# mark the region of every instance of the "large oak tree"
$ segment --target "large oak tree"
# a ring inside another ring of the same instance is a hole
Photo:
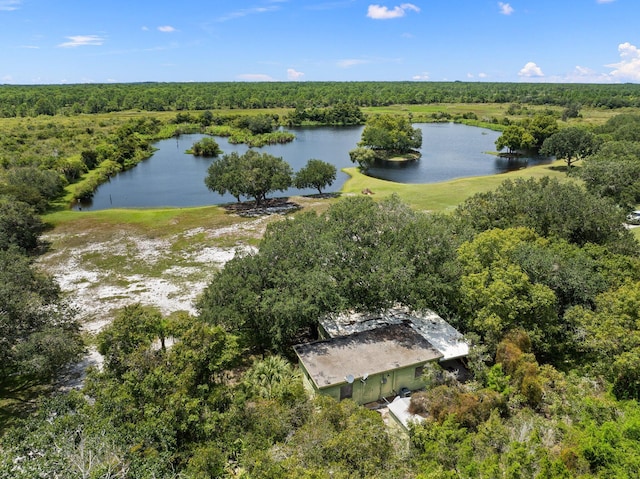
[[[260,205],[269,193],[276,191],[284,191],[292,185],[292,178],[293,172],[291,166],[281,158],[265,153],[260,154],[253,150],[248,150],[245,154],[239,155],[235,152],[214,161],[209,167],[205,183],[209,189],[222,195],[228,192],[234,196],[240,202],[240,195],[255,199],[256,205]]]

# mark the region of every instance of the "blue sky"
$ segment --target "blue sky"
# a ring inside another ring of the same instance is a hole
[[[441,0],[384,1],[338,0],[250,0],[222,1],[180,0],[0,0],[0,83],[16,84],[165,81],[407,81],[590,82],[603,83],[640,82],[640,0]]]

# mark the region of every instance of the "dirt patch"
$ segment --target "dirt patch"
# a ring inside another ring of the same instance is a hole
[[[95,334],[110,322],[116,310],[133,303],[155,306],[165,315],[179,310],[195,313],[194,302],[220,268],[237,254],[249,254],[257,249],[236,238],[263,234],[268,222],[263,216],[252,221],[213,230],[195,228],[164,238],[152,238],[130,232],[106,235],[98,239],[91,231],[56,233],[55,231],[43,238],[51,243],[51,250],[40,259],[41,266],[55,277],[64,292],[68,294],[80,313],[80,319],[84,330]],[[233,246],[215,246],[216,240]]]

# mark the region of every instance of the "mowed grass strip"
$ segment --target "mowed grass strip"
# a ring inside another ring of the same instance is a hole
[[[248,219],[230,214],[221,206],[203,206],[201,207],[177,208],[109,209],[102,210],[86,211],[60,210],[44,215],[43,220],[60,232],[64,232],[65,228],[73,224],[73,229],[84,231],[94,231],[118,229],[123,230],[131,230],[152,237],[160,237],[173,235],[194,228],[215,229],[248,221]]]
[[[347,168],[342,170],[350,176],[341,190],[344,195],[364,194],[362,192],[368,190],[372,192],[374,198],[382,198],[396,193],[405,202],[418,210],[441,211],[451,211],[467,198],[477,193],[484,192],[496,189],[505,179],[526,178],[532,177],[538,178],[547,176],[557,178],[561,181],[580,181],[568,176],[565,171],[565,163],[560,160],[548,165],[541,165],[506,173],[486,176],[462,178],[439,183],[423,184],[402,184],[370,177],[363,174],[355,167]]]

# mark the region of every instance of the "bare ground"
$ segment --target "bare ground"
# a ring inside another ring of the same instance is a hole
[[[104,219],[79,215],[77,219],[54,229],[42,238],[50,244],[49,251],[38,260],[42,269],[53,275],[78,310],[80,322],[85,333],[95,335],[108,325],[118,310],[127,305],[138,303],[156,307],[165,315],[179,311],[195,312],[195,301],[212,279],[215,273],[237,254],[246,254],[256,251],[256,246],[270,222],[279,220],[283,215],[301,208],[324,210],[327,206],[326,197],[297,198],[295,203],[284,200],[271,201],[258,210],[245,205],[231,205],[224,215],[211,218],[204,217],[185,222],[189,225],[182,227],[181,219],[177,218],[159,226],[135,226],[130,223],[110,224]],[[61,389],[77,388],[81,386],[88,367],[102,367],[102,356],[91,346],[85,357],[62,374],[59,383]]]
[[[49,251],[39,261],[41,267],[54,276],[77,310],[83,330],[93,336],[108,325],[118,310],[127,305],[138,303],[156,307],[165,315],[178,311],[195,312],[194,301],[209,283],[215,273],[237,254],[247,254],[257,249],[246,242],[248,238],[258,238],[262,236],[271,217],[263,216],[249,221],[213,229],[199,227],[190,229],[165,237],[151,237],[140,232],[122,231],[80,231],[68,230],[60,232],[55,230],[43,238],[51,244]],[[103,357],[91,346],[82,359],[62,373],[58,381],[59,389],[66,390],[81,387],[88,367],[102,367]]]

